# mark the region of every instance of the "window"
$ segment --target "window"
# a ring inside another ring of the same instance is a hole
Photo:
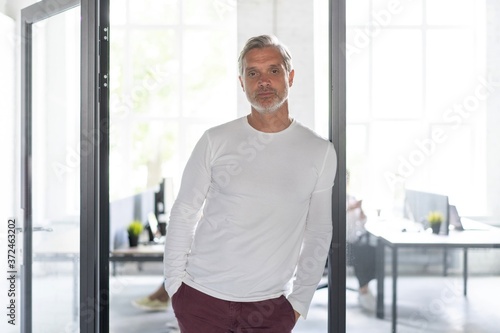
[[[357,4],[347,3],[347,134],[348,168],[351,172],[351,190],[358,196],[364,198],[364,204],[372,211],[379,209],[393,214],[394,203],[401,198],[398,188],[414,188],[449,195],[452,202],[466,215],[487,215],[486,192],[486,102],[492,88],[486,70],[486,51],[485,36],[486,26],[484,2],[468,0],[454,1],[401,1],[367,0]]]
[[[235,4],[227,1],[163,0],[122,0],[111,2],[111,21],[110,40],[111,44],[110,97],[111,126],[110,137],[110,200],[131,195],[159,183],[162,178],[172,179],[169,191],[175,193],[185,163],[195,143],[205,129],[236,117],[237,59],[236,46],[236,15]]]

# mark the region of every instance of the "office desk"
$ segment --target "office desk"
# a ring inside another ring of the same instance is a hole
[[[120,249],[118,249],[111,251],[109,259],[113,266],[112,273],[114,276],[116,273],[116,262],[163,262],[164,244],[153,244],[151,245],[140,245],[136,247]]]
[[[468,248],[500,248],[500,229],[493,228],[485,230],[450,231],[450,235],[437,235],[425,232],[413,232],[411,231],[403,232],[399,229],[388,227],[382,222],[375,222],[371,223],[367,223],[366,228],[369,233],[377,238],[377,255],[376,272],[377,284],[377,307],[376,314],[378,318],[384,318],[384,289],[385,267],[385,247],[389,247],[392,251],[392,332],[396,333],[397,315],[397,288],[398,266],[398,248],[440,248],[444,249],[453,248],[462,248],[464,252],[463,263],[463,287],[464,296],[467,296],[468,254]]]

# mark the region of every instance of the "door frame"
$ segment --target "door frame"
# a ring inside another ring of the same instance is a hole
[[[345,206],[346,198],[346,59],[344,47],[346,43],[346,0],[329,0],[329,29],[330,51],[329,57],[330,63],[330,85],[329,102],[330,108],[329,112],[330,118],[330,139],[336,148],[337,156],[337,170],[332,198],[332,212],[333,236],[329,254],[328,277],[329,284],[328,303],[328,333],[341,333],[346,332],[346,210]]]
[[[109,0],[43,0],[21,10],[21,207],[23,211],[23,263],[21,267],[21,309],[23,317],[21,325],[21,333],[32,333],[32,265],[33,261],[32,230],[32,144],[32,55],[33,24],[61,13],[74,7],[81,6],[81,100],[80,114],[81,118],[80,139],[80,314],[80,332],[107,332],[109,325],[109,178],[109,95],[108,90],[109,68]]]
[[[79,0],[69,0],[62,5],[52,0],[43,0],[21,10],[21,114],[21,207],[23,211],[23,225],[22,229],[23,235],[23,262],[21,268],[21,311],[23,319],[21,322],[21,332],[26,333],[31,333],[33,328],[32,325],[32,282],[33,244],[32,229],[33,225],[32,216],[32,167],[31,163],[32,157],[32,58],[33,24],[44,20],[78,6],[80,2]]]
[[[81,258],[80,281],[80,333],[105,332],[109,331],[109,0],[81,0],[82,12],[81,60],[82,64],[81,77],[81,182],[81,220],[80,247]]]

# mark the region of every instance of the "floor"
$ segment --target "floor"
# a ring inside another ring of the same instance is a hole
[[[398,281],[398,320],[397,333],[500,333],[500,276],[473,275],[469,277],[467,298],[462,296],[462,277],[458,274],[446,278],[435,274],[401,276]],[[149,312],[137,309],[131,305],[132,300],[145,296],[161,284],[161,266],[152,269],[146,265],[140,272],[135,264],[127,269],[120,269],[117,275],[110,279],[110,333],[179,333],[171,308],[164,312]],[[40,273],[36,278],[34,287],[35,293],[40,302],[34,306],[34,332],[52,333],[65,332],[78,332],[78,321],[74,321],[73,308],[67,304],[73,304],[73,287],[71,271],[60,270],[54,275],[55,265],[51,263],[50,268],[44,274]],[[391,278],[386,278],[385,310],[387,318],[382,320],[362,310],[357,303],[357,292],[346,290],[346,333],[391,333],[390,309],[391,293]],[[293,333],[327,333],[327,289],[322,289],[315,293],[307,320],[299,319]],[[0,323],[0,332],[19,333],[19,322],[23,319],[18,317],[18,326],[6,325],[6,319]],[[356,286],[355,279],[348,277],[348,286]],[[373,281],[370,287],[374,292],[376,287]]]
[[[460,276],[445,277],[437,276],[402,276],[398,283],[398,333],[498,333],[500,325],[500,277],[469,277],[468,298],[462,296],[462,280]],[[179,333],[171,308],[164,312],[148,312],[134,308],[131,304],[132,300],[143,296],[152,291],[159,283],[157,276],[140,275],[142,276],[120,275],[111,280],[111,292],[110,333],[140,332],[145,333]],[[390,309],[390,279],[386,279],[386,319],[382,320],[362,310],[357,303],[357,293],[347,290],[346,300],[346,333],[386,333],[391,332]],[[295,333],[327,333],[327,289],[317,291],[313,299],[307,320],[300,319],[293,331]],[[355,281],[349,277],[347,285],[354,285]],[[376,290],[374,282],[370,288]]]

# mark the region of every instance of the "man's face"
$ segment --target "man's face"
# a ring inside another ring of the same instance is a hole
[[[286,71],[282,56],[276,48],[272,47],[267,47],[259,49],[251,49],[245,56],[243,60],[243,74],[240,78],[240,82],[249,102],[255,110],[261,113],[271,113],[277,110],[287,101],[289,88],[292,86],[294,74],[293,70],[289,73]]]

